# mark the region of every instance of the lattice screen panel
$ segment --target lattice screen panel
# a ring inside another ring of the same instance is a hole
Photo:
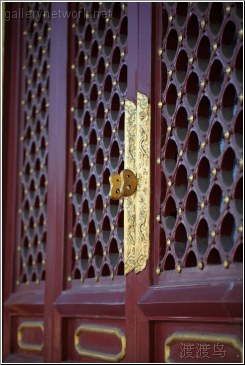
[[[72,185],[70,189],[70,208],[72,212],[72,228],[70,228],[69,238],[72,243],[72,266],[68,281],[79,279],[83,282],[90,278],[94,278],[96,282],[103,276],[113,277],[124,274],[123,253],[123,208],[122,201],[114,201],[109,199],[109,177],[112,173],[119,172],[123,169],[124,141],[124,102],[127,85],[127,66],[126,62],[127,44],[127,6],[122,3],[80,3],[76,10],[79,15],[78,19],[72,26],[72,36],[75,41],[75,58],[71,68],[73,69],[75,78],[74,103],[71,108],[74,118],[74,136],[70,161],[73,165]]]
[[[23,8],[30,16],[26,16],[23,22],[22,47],[22,73],[21,77],[22,91],[22,96],[20,118],[22,126],[20,153],[20,171],[19,173],[21,182],[20,195],[20,204],[19,213],[21,238],[17,248],[18,254],[18,263],[19,273],[17,273],[17,284],[24,283],[28,284],[32,282],[38,283],[45,280],[46,238],[46,233],[47,214],[46,210],[47,198],[47,188],[48,180],[47,175],[48,153],[48,130],[49,86],[49,73],[50,65],[49,60],[50,38],[50,21],[49,16],[45,17],[45,13],[48,15],[50,10],[50,4],[46,3],[28,3]]]
[[[158,274],[162,271],[176,269],[179,273],[185,267],[197,267],[202,270],[206,265],[222,265],[227,269],[231,263],[242,262],[243,168],[242,156],[243,138],[243,44],[242,3],[190,3],[179,2],[162,4],[162,48],[158,52],[161,62],[161,81],[162,99],[157,106],[161,109],[161,207],[160,252]]]

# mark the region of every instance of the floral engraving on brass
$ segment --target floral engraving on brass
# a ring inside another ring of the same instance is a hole
[[[90,358],[110,362],[118,362],[124,358],[126,350],[126,338],[124,333],[118,328],[106,326],[102,326],[90,324],[82,324],[76,329],[74,337],[74,345],[77,352],[80,356],[84,356]],[[121,351],[116,354],[112,354],[90,350],[86,349],[80,345],[80,341],[79,337],[81,333],[91,333],[111,336],[115,336],[120,340],[121,344]]]
[[[125,275],[134,269],[135,265],[135,256],[136,234],[136,194],[133,195],[124,200],[124,273]],[[125,104],[125,168],[136,171],[136,111],[136,105],[130,100],[126,99]]]
[[[150,105],[147,96],[138,92],[137,95],[137,128],[136,151],[136,159],[137,163],[136,170],[138,181],[138,186],[136,196],[136,236],[135,259],[135,273],[142,271],[146,266],[149,255],[150,241],[149,233],[150,213]]]
[[[126,197],[130,196],[135,192],[137,185],[137,179],[135,175],[131,170],[127,169],[125,169],[119,174],[112,174],[109,179],[111,187],[110,192],[110,197],[115,200],[119,200],[122,197]]]
[[[131,271],[140,272],[145,268],[148,260],[150,243],[149,236],[150,202],[150,107],[147,96],[137,92],[137,106],[132,102],[126,99],[125,108],[125,168],[136,172],[138,186],[135,194],[124,200],[124,253],[125,275]]]

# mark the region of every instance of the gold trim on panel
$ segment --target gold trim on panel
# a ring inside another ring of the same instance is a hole
[[[150,241],[149,233],[150,217],[150,107],[147,96],[138,92],[137,95],[137,142],[136,151],[137,171],[138,185],[136,193],[136,236],[135,259],[135,273],[142,271],[146,266],[149,255]]]
[[[137,95],[137,107],[131,100],[126,100],[125,105],[125,169],[130,169],[135,173],[138,181],[137,190],[133,195],[124,199],[124,253],[125,275],[134,269],[136,273],[143,270],[146,266],[149,255],[150,240],[149,235],[150,211],[150,107],[147,96],[138,92]]]
[[[171,345],[179,341],[184,342],[184,341],[191,342],[189,341],[200,343],[217,343],[229,345],[235,349],[240,352],[241,357],[240,361],[243,362],[243,349],[241,341],[236,336],[227,334],[225,335],[219,334],[199,333],[179,332],[175,332],[165,340],[165,362],[172,363],[176,362],[171,358]]]
[[[18,327],[17,334],[17,340],[19,348],[20,348],[23,350],[33,351],[40,352],[43,350],[44,344],[45,343],[37,344],[30,344],[23,341],[23,329],[28,329],[39,328],[44,334],[44,325],[43,321],[24,321],[26,322],[22,322]]]
[[[102,326],[90,324],[82,324],[76,329],[74,337],[74,343],[75,349],[79,355],[95,359],[104,361],[117,362],[121,360],[125,356],[126,348],[126,338],[123,332],[118,328]],[[79,337],[82,332],[87,333],[91,333],[107,335],[116,336],[121,342],[121,351],[116,354],[110,354],[84,349],[80,344]]]
[[[124,267],[124,271],[125,275],[134,269],[135,265],[135,254],[136,232],[136,194],[135,194],[124,199]],[[125,104],[125,165],[125,169],[129,169],[136,173],[136,105],[131,101],[126,99]]]

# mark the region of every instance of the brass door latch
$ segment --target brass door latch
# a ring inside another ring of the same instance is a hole
[[[130,170],[128,169],[123,169],[120,174],[113,174],[109,177],[110,185],[110,195],[111,199],[118,200],[122,197],[124,197],[131,196],[135,191],[137,187],[137,178],[134,173]]]

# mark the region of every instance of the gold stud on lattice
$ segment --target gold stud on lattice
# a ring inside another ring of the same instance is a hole
[[[39,205],[39,207],[43,207],[43,202],[40,202]]]
[[[87,104],[88,103],[88,99],[84,99],[84,104]]]
[[[77,260],[78,262],[79,257],[77,254],[75,257],[76,262]]]
[[[177,94],[179,99],[182,99],[183,93],[182,95],[182,91],[179,91],[178,94]]]
[[[218,45],[219,44],[215,43],[213,45],[213,50],[216,51],[218,47]]]
[[[27,31],[23,31],[22,35],[23,33],[23,36],[25,36],[29,33]]]
[[[38,240],[37,243],[39,247],[41,244],[41,240]]]
[[[170,126],[167,127],[167,132],[170,133],[172,129],[172,127]]]
[[[123,205],[123,201],[124,202],[122,198],[119,200],[119,202],[122,206]],[[106,207],[106,203],[104,207],[105,209]]]
[[[122,4],[121,7],[123,11],[125,8],[125,4]]]
[[[160,267],[157,267],[156,270],[156,274],[159,276],[161,272]]]
[[[239,167],[242,168],[243,168],[243,159],[241,159],[243,158],[239,159]]]
[[[242,234],[243,232],[243,226],[239,226],[238,228],[238,232]]]
[[[181,271],[181,266],[179,265],[176,266],[176,270],[179,274]]]
[[[17,252],[20,252],[21,250],[21,246],[18,245],[17,248]]]
[[[33,174],[34,173],[34,169],[32,167],[30,170],[30,174]]]
[[[39,284],[40,282],[37,278],[36,280],[36,284]]]
[[[194,119],[194,115],[191,115],[188,119],[191,124],[193,123]]]
[[[111,231],[114,231],[115,230],[115,226],[113,225],[111,225]]]
[[[109,22],[109,18],[106,18],[105,21],[107,24]]]
[[[72,280],[71,276],[68,276],[67,278],[67,282],[71,282]]]
[[[243,104],[243,94],[240,94],[239,96],[239,100],[240,104]]]
[[[79,168],[76,169],[77,174],[79,174],[81,171],[81,169]]]
[[[107,109],[106,107],[104,111],[105,113],[106,115],[109,111],[108,107]]]
[[[170,179],[167,183],[168,187],[171,187],[172,185],[172,183]]]
[[[91,250],[88,254],[88,258],[91,259],[92,259],[92,255]]]
[[[205,149],[206,143],[205,141],[202,141],[200,145],[201,149]]]
[[[223,263],[224,268],[227,269],[229,266],[229,262],[226,258]]]
[[[74,148],[70,148],[70,153],[73,154],[74,152]]]
[[[76,69],[75,68],[75,64],[72,64],[71,67],[72,70]]]
[[[158,103],[158,107],[159,109],[162,108],[163,105],[162,101],[159,101]]]
[[[72,233],[69,233],[68,236],[69,239],[72,239],[73,237]]]
[[[215,177],[217,175],[217,171],[216,168],[214,168],[212,169],[212,173]]]
[[[77,26],[76,25],[75,23],[72,23],[72,27],[73,29]]]
[[[164,49],[160,48],[158,50],[158,56],[161,56],[163,52],[163,50]]]
[[[183,35],[179,35],[178,37],[178,41],[181,42],[182,42],[183,38]]]
[[[202,82],[201,80],[200,86],[202,90],[204,90],[206,82],[205,81],[204,79]]]
[[[194,176],[192,175],[189,176],[189,181],[192,182],[193,182],[194,178]]]
[[[161,218],[160,215],[157,215],[156,217],[156,221],[159,222],[160,222]]]
[[[193,239],[191,235],[188,236],[188,241],[191,242],[192,242]]]
[[[225,71],[226,75],[229,76],[231,72],[231,68],[232,67],[228,66]]]
[[[99,276],[97,274],[95,277],[95,281],[98,282],[99,280]]]
[[[171,245],[171,240],[169,239],[168,238],[166,242],[168,247],[169,246]]]
[[[108,157],[104,157],[104,162],[107,162],[108,161]]]
[[[106,62],[105,65],[106,68],[109,68],[109,62]]]
[[[26,68],[25,64],[23,67],[22,65],[22,70],[25,70]]]
[[[216,236],[216,232],[215,231],[211,231],[210,235],[211,235],[212,238],[215,238]]]
[[[116,34],[113,35],[113,40],[116,40]]]
[[[205,202],[203,200],[200,205],[201,209],[204,209],[205,207]]]
[[[18,214],[22,214],[22,209],[19,209],[18,212]]]
[[[84,143],[83,146],[85,148],[89,145],[86,143]]]
[[[182,149],[179,151],[179,157],[182,157],[184,152]]]
[[[17,279],[16,284],[18,287],[20,284],[20,283]]]
[[[225,10],[227,14],[229,14],[231,10],[231,7],[230,6],[226,6],[226,9]]]
[[[29,281],[28,282],[27,280],[26,285],[29,285]]]
[[[181,215],[182,213],[182,208],[178,208],[178,214]]]
[[[227,130],[224,134],[225,139],[229,139],[230,135],[230,132],[228,131]]]
[[[224,201],[225,204],[227,204],[231,201],[230,200],[229,196],[225,196]]]
[[[201,270],[202,270],[204,266],[202,261],[199,261],[197,265],[197,267]]]
[[[110,275],[110,279],[113,280],[114,278],[114,274],[112,272]]]
[[[171,16],[170,14],[169,19],[168,17],[170,24],[172,22],[173,18],[172,14]]]
[[[32,212],[34,208],[31,206],[30,207],[30,212]]]
[[[122,59],[125,55],[125,52],[123,50],[121,53],[121,54]]]
[[[217,112],[218,108],[218,107],[215,103],[212,108],[213,113],[215,114]]]
[[[114,87],[117,85],[117,82],[114,80],[112,84]]]
[[[239,32],[239,36],[242,40],[243,36],[243,29],[240,29]]]
[[[93,208],[91,208],[89,209],[90,213],[93,213]]]
[[[201,23],[201,28],[204,29],[206,25],[206,24],[205,20],[202,20]]]
[[[87,190],[87,188],[85,186],[83,189],[83,192],[86,192]]]
[[[192,64],[194,60],[193,56],[192,58],[191,56],[188,61],[189,61],[189,64]]]
[[[161,161],[160,157],[158,157],[156,161],[157,165],[160,165]]]
[[[84,282],[84,278],[83,275],[80,279],[80,282],[83,283]]]
[[[82,235],[83,237],[84,239],[86,237],[86,233],[84,231]]]
[[[123,250],[120,246],[119,250],[119,254],[122,254],[123,252]]]

